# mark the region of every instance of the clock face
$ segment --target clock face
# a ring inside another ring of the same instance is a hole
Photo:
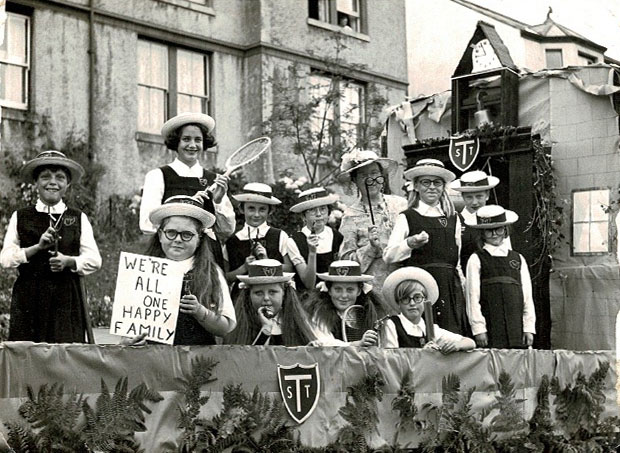
[[[483,39],[474,45],[472,55],[472,67],[473,65],[472,73],[501,67],[501,64],[497,56],[488,39]]]

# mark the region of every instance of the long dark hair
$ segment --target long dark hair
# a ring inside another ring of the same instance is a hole
[[[177,151],[180,142],[181,136],[183,129],[187,126],[195,126],[199,128],[202,134],[203,140],[203,150],[214,147],[217,143],[214,136],[212,135],[204,125],[197,123],[187,123],[189,124],[184,124],[175,129],[169,134],[165,140],[165,144],[167,148],[172,150]]]
[[[280,283],[284,291],[282,307],[280,313],[283,345],[288,346],[304,346],[315,339],[307,321],[307,315],[303,310],[294,288],[285,283]],[[237,326],[224,340],[226,344],[234,344],[251,345],[261,330],[261,324],[255,308],[251,305],[250,288],[242,288],[235,302],[235,310],[237,322]]]
[[[337,328],[341,320],[328,292],[313,290],[309,295],[306,305],[311,320],[315,321],[322,325],[332,333]],[[375,291],[373,290],[367,293],[361,291],[355,302],[355,305],[360,305],[365,308],[366,315],[364,320],[363,331],[373,329],[376,321],[387,313],[382,297]],[[333,282],[326,282],[328,289],[332,286]],[[362,283],[359,283],[360,290],[362,290]]]
[[[198,246],[194,254],[194,260],[192,273],[193,277],[190,283],[191,291],[197,298],[201,304],[210,309],[215,305],[215,311],[219,313],[222,303],[222,290],[228,290],[221,287],[219,273],[222,272],[217,265],[209,244],[208,238],[205,233],[199,233],[201,234]],[[161,257],[165,257],[159,237],[159,231],[153,237],[145,253],[150,256]],[[191,217],[187,217],[193,222],[199,232],[203,231],[203,225],[197,220]],[[166,217],[162,222],[160,228],[164,227],[170,217]]]

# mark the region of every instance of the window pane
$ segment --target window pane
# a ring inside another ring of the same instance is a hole
[[[589,252],[589,224],[573,224],[573,252],[578,253],[585,253]]]
[[[580,192],[573,192],[573,222],[584,222],[589,220],[590,210],[590,192],[586,191]]]
[[[178,92],[203,96],[206,95],[206,85],[205,80],[206,76],[205,59],[204,55],[199,53],[182,50],[178,50],[177,55],[177,74]]]
[[[606,252],[609,250],[608,245],[608,222],[597,222],[591,224],[590,229],[590,252]]]
[[[546,59],[547,68],[559,68],[563,67],[562,49],[547,49],[545,53]]]
[[[356,123],[360,123],[362,120],[362,101],[362,87],[356,84],[348,83],[343,90],[343,95],[341,99],[341,106],[340,110],[342,119],[349,122]]]
[[[8,15],[7,26],[8,30],[7,34],[8,60],[15,63],[22,64],[27,64],[27,48],[26,44],[27,40],[27,18],[25,17],[11,14]]]
[[[341,123],[341,134],[342,144],[345,152],[354,149],[358,144],[358,125],[349,123]]]
[[[138,82],[142,84],[154,86],[165,89],[168,89],[168,50],[166,46],[148,41],[138,40]]]
[[[138,88],[138,128],[140,131],[158,134],[165,120],[165,99],[166,101],[165,91],[157,89],[140,86]]]
[[[590,217],[591,221],[608,221],[608,215],[605,210],[609,204],[609,190],[596,190],[590,192],[591,196],[591,206]]]
[[[24,68],[16,66],[4,64],[0,64],[0,80],[1,98],[4,100],[19,103],[25,103],[24,78],[25,72]]]

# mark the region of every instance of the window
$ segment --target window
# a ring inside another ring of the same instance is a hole
[[[578,59],[581,65],[587,66],[588,65],[596,64],[598,60],[597,61],[597,57],[579,51],[578,54]]]
[[[334,78],[318,73],[313,73],[310,77],[310,97],[317,102],[312,121],[312,130],[317,140],[321,139],[324,145],[339,147],[346,152],[356,147],[360,139],[361,125],[364,121],[365,110],[364,105],[365,92],[364,85],[351,80]]]
[[[0,105],[18,109],[28,109],[28,78],[30,59],[30,17],[9,12],[4,29],[4,38],[0,48]]]
[[[559,68],[563,67],[562,49],[545,49],[546,60],[546,64],[547,68]]]
[[[309,13],[309,17],[314,19],[357,32],[364,33],[364,25],[362,19],[362,0],[308,0]]]
[[[573,254],[593,254],[608,253],[610,245],[609,236],[609,215],[607,211],[609,205],[610,189],[594,189],[592,190],[573,191],[572,236],[572,250]]]
[[[208,56],[198,52],[178,48],[140,39],[138,43],[138,131],[148,133],[159,134],[162,124],[169,118],[183,112],[194,112],[209,113],[209,77]]]

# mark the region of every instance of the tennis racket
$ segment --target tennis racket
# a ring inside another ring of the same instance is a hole
[[[243,145],[227,158],[225,165],[226,171],[224,172],[224,176],[229,176],[234,172],[243,167],[255,161],[268,150],[271,144],[271,139],[268,137],[260,137]],[[216,185],[214,184],[206,190],[211,193],[215,190]]]
[[[342,329],[343,341],[348,342],[352,342],[361,340],[365,331],[364,324],[366,313],[364,307],[357,305],[352,305],[346,309],[342,317]]]

